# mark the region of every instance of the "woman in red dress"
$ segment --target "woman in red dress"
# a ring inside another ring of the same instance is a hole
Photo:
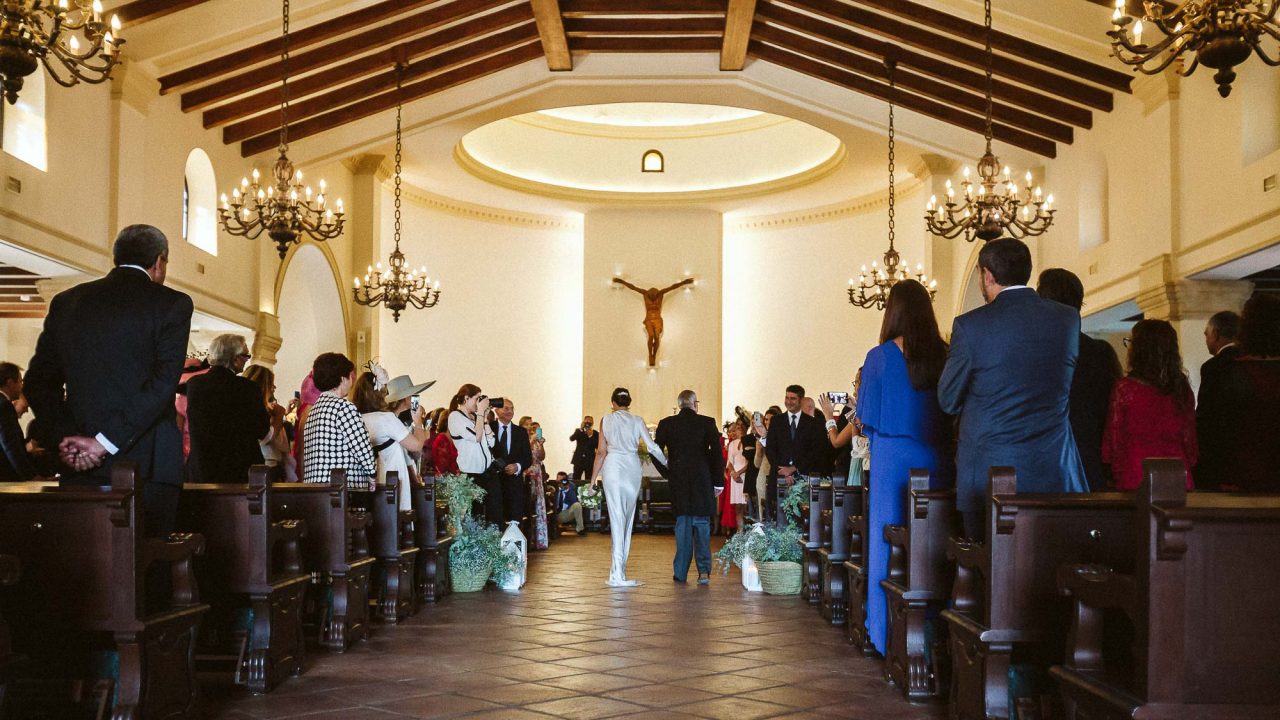
[[[1111,467],[1116,490],[1134,490],[1141,484],[1143,477],[1142,464],[1145,459],[1154,457],[1181,458],[1187,468],[1187,489],[1192,487],[1190,469],[1196,464],[1198,457],[1194,396],[1182,364],[1176,331],[1168,321],[1147,319],[1137,322],[1133,328],[1128,354],[1128,375],[1117,383],[1112,393],[1103,443],[1103,458]]]

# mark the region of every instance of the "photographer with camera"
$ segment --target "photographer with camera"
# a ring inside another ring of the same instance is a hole
[[[502,522],[521,521],[525,513],[525,486],[523,474],[533,463],[528,431],[512,422],[514,415],[514,404],[508,399],[494,398],[489,400],[490,407],[496,411],[496,419],[489,427],[496,439],[492,453],[500,478],[502,502]]]
[[[472,384],[463,384],[451,400],[449,408],[448,433],[457,451],[457,463],[459,470],[472,478],[486,493],[483,501],[483,515],[489,521],[500,525],[503,519],[502,477],[500,468],[494,460],[491,449],[496,443],[495,436],[485,420],[491,404],[490,398],[481,394],[480,388]]]
[[[592,416],[585,416],[579,428],[571,434],[570,441],[576,443],[575,449],[572,457],[573,475],[572,479],[575,483],[582,482],[587,482],[591,480],[590,474],[593,468],[595,457],[599,442],[599,435],[593,428],[594,421]]]

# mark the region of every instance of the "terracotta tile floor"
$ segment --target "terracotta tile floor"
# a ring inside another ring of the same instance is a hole
[[[746,720],[757,718],[837,718],[890,720],[945,717],[944,707],[911,706],[881,679],[881,664],[851,653],[840,630],[823,623],[815,610],[794,597],[770,597],[743,591],[736,570],[727,577],[715,575],[709,588],[671,582],[674,541],[670,535],[636,535],[628,575],[648,583],[640,588],[614,590],[604,585],[609,563],[609,537],[593,533],[584,537],[568,535],[531,557],[528,584],[520,593],[454,594],[397,626],[375,626],[372,638],[342,655],[311,655],[306,672],[266,696],[252,697],[238,689],[206,688],[212,717],[234,720],[289,718],[359,720],[456,717],[479,718],[690,718]]]

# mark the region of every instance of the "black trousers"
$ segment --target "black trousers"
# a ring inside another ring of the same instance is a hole
[[[526,513],[526,488],[523,475],[510,476],[503,474],[501,479],[503,510],[503,522],[515,521],[521,522]]]
[[[586,464],[573,464],[573,475],[571,479],[575,484],[586,482],[590,482],[591,478],[590,476],[593,469],[593,463]]]
[[[971,512],[962,512],[963,529],[966,538],[981,541],[985,540],[984,511],[973,511]]]
[[[486,492],[485,496],[477,508],[473,508],[473,516],[481,517],[490,522],[500,525],[503,521],[504,512],[503,497],[503,489],[501,479],[496,473],[485,473],[481,474],[467,473],[478,486]]]
[[[179,502],[181,495],[181,485],[148,482],[143,487],[144,534],[149,537],[165,537],[176,530]]]

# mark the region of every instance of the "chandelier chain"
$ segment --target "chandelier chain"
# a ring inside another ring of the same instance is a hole
[[[984,130],[987,152],[990,152],[993,134],[993,77],[992,20],[992,0],[984,0],[984,21],[985,57],[986,61],[985,72],[986,95],[985,100],[985,126]]]
[[[396,67],[397,93],[397,101],[395,139],[394,198],[394,243],[398,252],[402,226],[401,215],[402,127],[402,104],[400,98],[401,85],[405,68],[403,64],[398,63]]]
[[[889,174],[888,195],[888,237],[890,250],[894,250],[895,230],[895,131],[894,114],[896,89],[894,73],[896,62],[890,59],[886,64],[890,91],[889,96],[888,153],[888,170]]]
[[[290,101],[288,83],[289,37],[290,0],[283,0],[281,67],[281,88],[280,127],[280,152],[286,152],[288,147],[288,110]]]

